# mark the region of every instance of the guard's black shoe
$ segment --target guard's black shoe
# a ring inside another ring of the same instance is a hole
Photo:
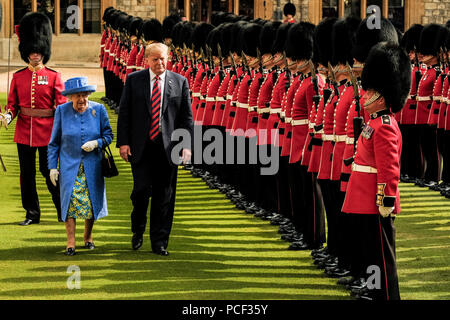
[[[27,226],[31,224],[39,224],[39,221],[28,219],[26,219],[22,222],[18,224],[21,226]]]
[[[308,250],[309,248],[308,244],[302,241],[295,241],[297,242],[292,242],[289,247],[288,250]]]
[[[133,250],[137,250],[142,246],[143,242],[143,238],[142,234],[140,234],[134,233],[132,237],[132,246]]]

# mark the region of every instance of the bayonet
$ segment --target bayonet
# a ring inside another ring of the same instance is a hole
[[[263,67],[262,58],[261,53],[258,47],[256,48],[257,52],[257,57],[259,61],[259,70],[261,74],[262,74],[264,70]]]
[[[241,51],[242,61],[243,66],[245,71],[247,71],[249,74],[250,72],[249,66],[248,66],[246,57],[243,51]]]
[[[313,86],[315,94],[313,97],[313,101],[316,108],[316,110],[320,101],[320,98],[318,85],[318,81],[316,69],[311,59],[309,59],[308,62],[310,68]]]
[[[231,60],[233,71],[237,79],[237,70],[235,62],[234,57],[231,51],[229,53]]]
[[[356,147],[357,141],[363,129],[364,120],[360,113],[361,112],[359,90],[356,77],[354,75],[351,67],[347,61],[347,64],[346,64],[350,77],[354,92],[355,108],[357,112],[358,116],[353,118],[354,140],[354,150],[356,150]]]
[[[336,76],[333,68],[330,62],[328,62],[328,69],[331,80],[331,82],[334,88],[335,95],[338,97],[339,97],[339,89],[337,83]]]

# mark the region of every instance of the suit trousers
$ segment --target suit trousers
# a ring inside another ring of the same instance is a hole
[[[178,167],[172,164],[167,158],[162,141],[161,134],[159,134],[155,141],[147,140],[142,157],[139,162],[131,165],[134,183],[131,198],[133,206],[133,210],[131,214],[131,222],[132,232],[138,234],[144,234],[147,221],[147,212],[150,195],[151,197],[150,220],[150,238],[153,250],[160,247],[167,248],[170,234],[172,226],[175,201],[177,177],[177,171]]]
[[[41,213],[38,196],[36,188],[36,151],[39,151],[39,170],[45,179],[47,187],[52,197],[53,202],[57,211],[58,220],[61,220],[61,208],[59,184],[55,187],[50,180],[49,173],[47,155],[47,146],[39,147],[32,147],[22,144],[17,144],[18,153],[20,168],[20,184],[22,201],[22,205],[26,212],[26,218],[39,223]]]

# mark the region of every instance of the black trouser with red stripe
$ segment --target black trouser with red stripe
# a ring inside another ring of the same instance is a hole
[[[420,129],[415,125],[400,125],[403,140],[402,144],[401,165],[401,173],[407,175],[412,178],[421,178],[421,169],[422,158],[420,144]]]
[[[422,152],[425,161],[424,176],[425,181],[431,181],[438,182],[440,178],[440,167],[438,151],[437,144],[437,125],[420,125],[420,141]]]
[[[289,157],[285,156],[280,156],[279,169],[277,176],[277,181],[278,203],[278,213],[282,215],[287,218],[292,218],[292,212],[290,196],[289,171]],[[281,154],[281,148],[279,148],[280,152]]]
[[[381,300],[400,300],[396,263],[395,244],[395,230],[393,217],[384,218],[379,214],[349,214],[352,220],[353,232],[354,255],[359,261],[360,268],[359,272],[359,276],[365,279],[369,285],[370,294],[373,298]]]
[[[47,187],[52,197],[53,202],[57,211],[58,220],[61,220],[61,208],[59,182],[55,188],[50,179],[47,156],[47,146],[39,147],[32,147],[22,144],[17,144],[18,153],[20,168],[20,185],[21,189],[22,205],[26,212],[26,218],[39,223],[41,213],[38,196],[36,188],[36,151],[39,151],[39,170],[45,179]]]
[[[337,227],[337,215],[340,210],[341,209],[336,207],[338,200],[337,198],[340,184],[339,181],[334,181],[326,179],[318,179],[318,182],[322,191],[325,210],[327,222],[327,243],[328,251],[331,255],[336,256],[338,255],[338,245],[337,236],[338,232]]]

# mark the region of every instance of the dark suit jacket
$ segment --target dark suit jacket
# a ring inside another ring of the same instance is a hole
[[[128,75],[123,91],[120,103],[120,107],[117,128],[117,147],[124,145],[129,145],[131,150],[132,155],[130,159],[130,163],[137,163],[141,158],[146,141],[149,137],[151,117],[150,75],[148,68],[140,71],[134,72]],[[188,130],[191,135],[193,134],[193,123],[191,105],[188,83],[187,79],[176,73],[167,70],[165,79],[163,103],[160,114],[161,122],[160,120],[162,139],[168,160],[171,161],[171,152],[174,145],[171,141],[171,137],[174,130],[182,128]],[[187,143],[184,148],[190,148]]]

